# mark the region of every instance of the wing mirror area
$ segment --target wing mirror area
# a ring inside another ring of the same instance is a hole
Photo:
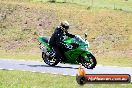
[[[87,39],[87,33],[84,33],[85,39],[86,41]]]

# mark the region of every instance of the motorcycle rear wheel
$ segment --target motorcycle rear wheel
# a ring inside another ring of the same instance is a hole
[[[59,62],[59,60],[55,59],[57,58],[47,56],[43,51],[42,53],[42,57],[44,62],[50,66],[56,66]]]

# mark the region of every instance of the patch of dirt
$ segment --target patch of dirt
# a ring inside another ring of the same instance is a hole
[[[36,37],[35,33],[38,33],[39,35],[50,36],[54,30],[54,29],[61,20],[68,20],[71,24],[71,32],[74,34],[83,35],[84,33],[88,33],[88,39],[90,43],[91,48],[91,51],[98,55],[98,54],[107,55],[107,54],[116,55],[132,56],[131,51],[132,50],[130,36],[132,32],[131,27],[132,29],[132,22],[131,17],[132,19],[132,13],[129,13],[120,11],[106,10],[107,9],[97,11],[85,10],[87,9],[76,7],[72,7],[72,5],[66,4],[63,5],[59,4],[49,4],[42,3],[44,4],[28,3],[29,4],[23,3],[8,3],[0,2],[0,36],[2,36],[0,39],[0,49],[5,50],[19,50],[25,52],[23,51],[37,52],[34,50],[38,50]]]

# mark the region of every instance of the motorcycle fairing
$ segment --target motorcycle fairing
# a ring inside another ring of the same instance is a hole
[[[43,45],[47,47],[47,49],[51,50],[50,49],[50,47],[48,41],[49,41],[48,38],[44,37],[45,36],[40,36],[38,39],[39,42],[43,44]]]

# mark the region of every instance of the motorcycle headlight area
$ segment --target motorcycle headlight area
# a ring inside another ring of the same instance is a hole
[[[87,48],[81,48],[81,50],[85,51],[89,51],[88,50]]]

